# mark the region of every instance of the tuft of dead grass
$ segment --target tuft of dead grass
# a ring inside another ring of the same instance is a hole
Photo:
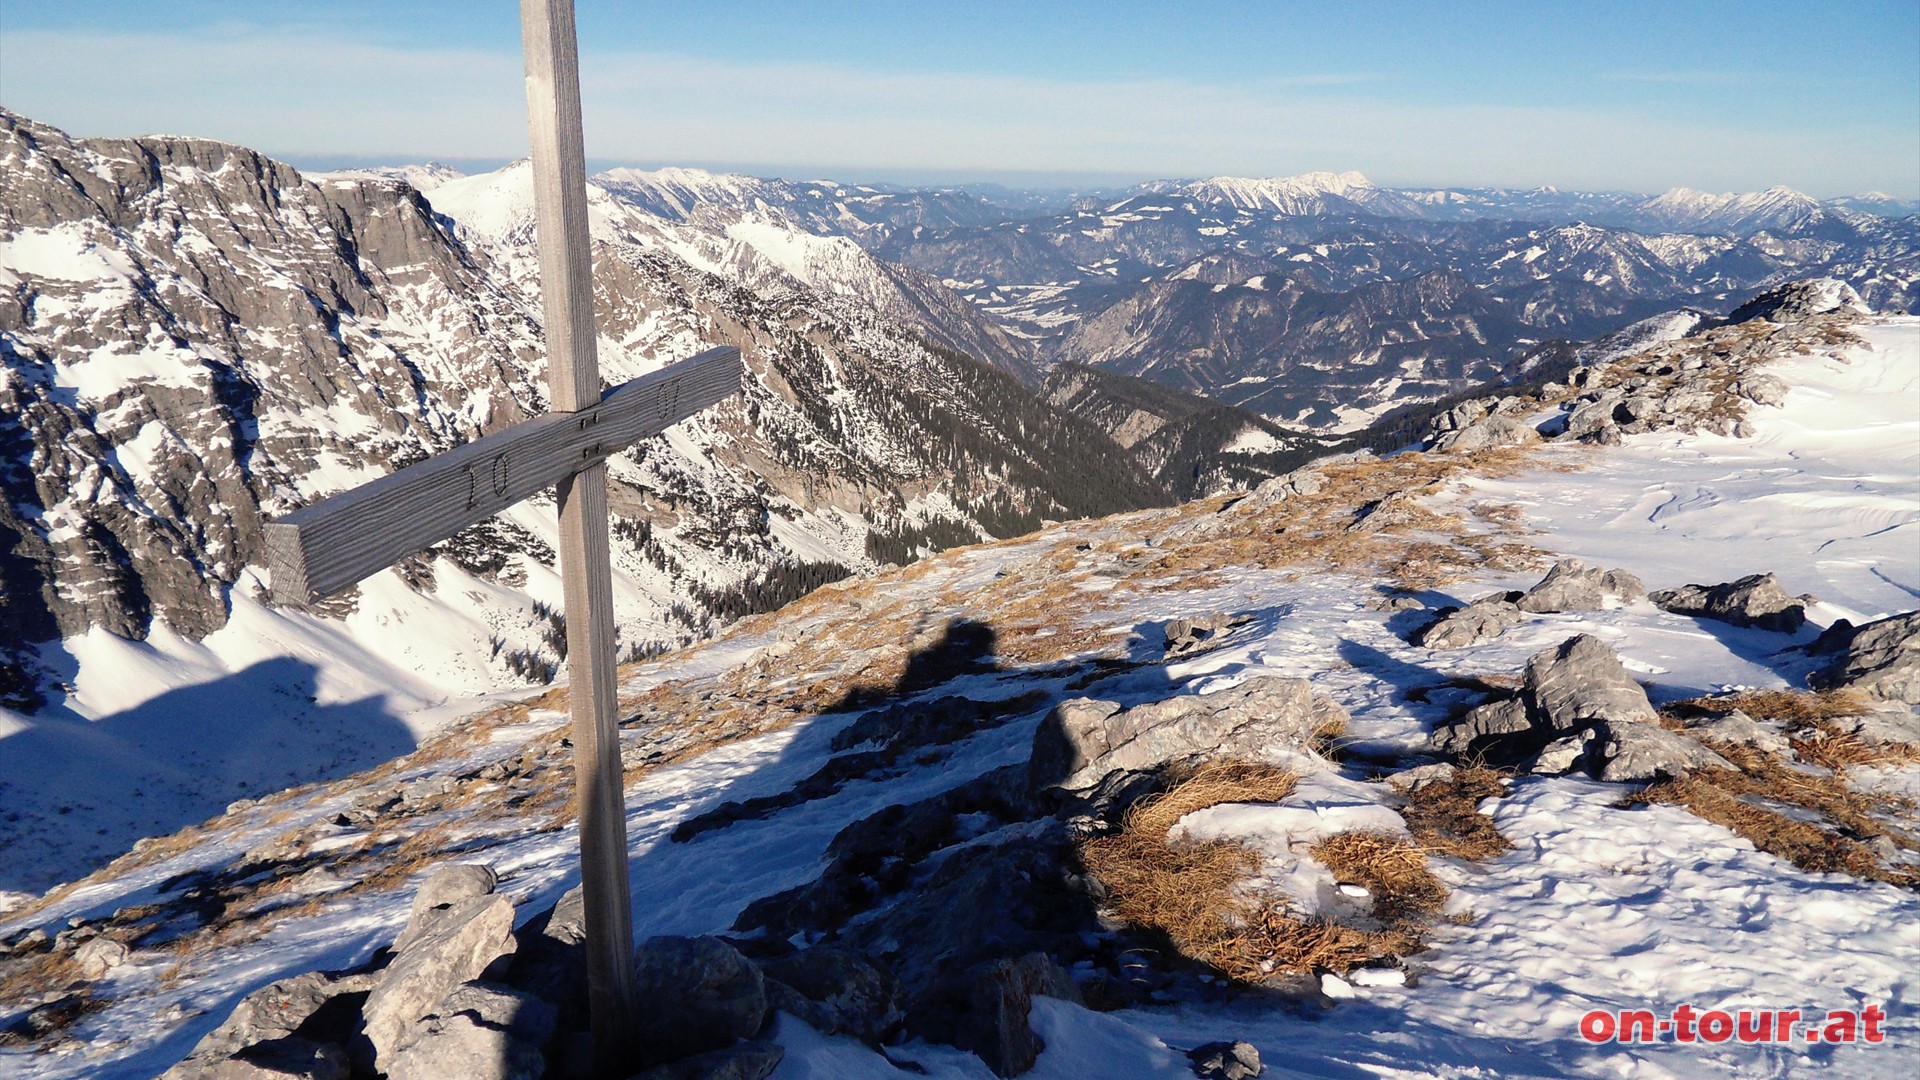
[[[1309,853],[1340,881],[1363,885],[1373,897],[1373,916],[1388,923],[1437,914],[1449,892],[1427,867],[1423,852],[1401,838],[1382,832],[1350,831],[1325,837]]]
[[[1294,791],[1298,778],[1290,771],[1262,763],[1240,762],[1220,762],[1203,767],[1165,792],[1142,799],[1129,810],[1123,830],[1164,839],[1174,824],[1188,814],[1226,803],[1262,803],[1279,802]]]
[[[1670,704],[1665,711],[1677,716],[1721,715],[1738,710],[1758,720],[1776,721],[1795,726],[1866,714],[1872,707],[1864,698],[1851,690],[1821,691],[1771,690],[1741,692],[1688,699]]]
[[[1456,769],[1450,780],[1430,782],[1407,794],[1407,804],[1401,811],[1416,844],[1422,849],[1439,852],[1470,861],[1482,861],[1510,851],[1513,845],[1498,831],[1489,817],[1479,812],[1478,806],[1484,799],[1501,796],[1505,790],[1500,774],[1490,768],[1478,767]]]
[[[1085,866],[1107,890],[1106,905],[1114,916],[1134,926],[1164,934],[1180,952],[1242,982],[1259,982],[1275,975],[1327,970],[1339,972],[1388,956],[1400,955],[1419,948],[1418,935],[1402,929],[1364,930],[1317,918],[1303,920],[1270,900],[1241,894],[1238,886],[1261,867],[1258,854],[1246,846],[1225,841],[1171,843],[1166,834],[1185,814],[1231,802],[1274,802],[1292,792],[1297,779],[1285,770],[1254,763],[1223,763],[1206,767],[1162,794],[1135,805],[1119,833],[1087,840],[1080,851]]]

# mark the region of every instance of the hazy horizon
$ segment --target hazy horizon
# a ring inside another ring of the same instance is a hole
[[[1530,187],[1656,193],[1679,185],[1718,192],[1788,186],[1825,199],[1874,191],[1920,199],[1920,7],[1876,0],[1845,5],[1634,0],[1547,12],[1515,1],[1443,9],[1409,0],[1369,0],[1333,10],[1196,3],[1174,10],[1142,2],[969,5],[962,10],[835,2],[796,12],[725,0],[682,9],[579,0],[587,153],[601,162],[684,163],[751,174],[913,184],[995,182],[1024,187],[1124,186],[1142,179],[1359,170],[1384,187]],[[6,0],[0,39],[0,102],[84,137],[172,132],[239,142],[288,161],[508,161],[525,154],[517,4],[340,0],[316,18],[310,5],[200,0],[154,5],[121,0]]]

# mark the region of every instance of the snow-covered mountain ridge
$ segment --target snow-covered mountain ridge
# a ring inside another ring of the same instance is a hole
[[[360,769],[417,744],[443,703],[550,680],[561,657],[552,502],[536,498],[308,612],[265,603],[261,521],[544,409],[538,293],[523,169],[437,182],[431,203],[402,178],[358,176],[314,181],[241,147],[193,139],[81,140],[9,113],[0,114],[0,487],[0,728],[30,787],[7,790],[0,836],[23,836],[43,814],[88,823],[45,835],[51,862],[17,871],[0,889],[34,887],[199,817],[248,792]],[[999,332],[969,306],[908,271],[889,270],[846,240],[813,236],[763,214],[707,228],[648,216],[600,190],[593,197],[603,376],[621,382],[717,343],[741,346],[752,376],[743,395],[612,461],[617,624],[624,656],[678,644],[832,579],[1056,519],[1166,502],[1171,497],[1094,427],[1045,405],[1012,375],[962,353],[993,359]],[[207,714],[235,719],[216,739],[201,724]]]
[[[1583,639],[1618,655],[1616,693],[1643,692],[1674,727],[1614,720],[1610,736],[1709,740],[1680,702],[1729,690],[1786,691],[1831,664],[1821,632],[1843,618],[1860,626],[1909,607],[1920,573],[1909,542],[1920,523],[1920,321],[1792,302],[1755,318],[1594,360],[1533,395],[1463,405],[1438,427],[1451,449],[1327,463],[1238,495],[1052,527],[1019,539],[955,551],[740,622],[714,642],[623,669],[623,739],[639,933],[722,935],[767,968],[836,944],[906,979],[882,1051],[795,997],[739,1048],[777,1047],[781,1075],[894,1075],[900,1061],[940,1077],[983,1077],[984,1064],[913,1012],[927,943],[969,959],[1046,951],[1087,1004],[1042,997],[1013,1014],[1036,1057],[1028,1076],[1193,1076],[1186,1049],[1247,1039],[1277,1075],[1615,1075],[1623,1066],[1694,1076],[1907,1074],[1920,1021],[1900,990],[1919,955],[1911,809],[1886,812],[1873,847],[1793,808],[1838,850],[1871,852],[1851,869],[1813,870],[1660,796],[1666,781],[1592,780],[1584,760],[1529,759],[1465,808],[1509,846],[1492,854],[1423,856],[1448,895],[1421,948],[1248,987],[1092,919],[1103,900],[1049,861],[1085,842],[1023,796],[1039,734],[1074,708],[1178,718],[1188,739],[1257,687],[1299,686],[1348,716],[1335,752],[1270,737],[1253,751],[1296,775],[1287,795],[1202,808],[1176,823],[1185,834],[1246,844],[1262,869],[1244,883],[1301,917],[1363,926],[1368,908],[1307,849],[1355,827],[1414,830],[1421,782],[1440,784],[1435,738],[1536,684],[1540,659]],[[412,883],[446,859],[494,865],[532,956],[542,912],[574,882],[562,692],[457,723],[435,742],[374,772],[249,802],[4,917],[5,979],[44,1026],[0,1053],[22,1077],[145,1076],[184,1057],[242,995],[278,977],[365,965],[406,923]],[[1885,1008],[1886,1045],[1588,1044],[1577,1032],[1588,1009],[1669,1011],[1693,1008]],[[1553,602],[1536,586],[1551,559],[1571,555],[1622,569],[1656,590],[1773,572],[1807,621],[1792,631],[1681,614],[1628,594]],[[1817,766],[1804,728],[1778,751],[1803,778],[1836,777],[1857,794],[1916,791],[1913,761]],[[1495,634],[1448,649],[1422,643],[1435,619],[1500,603],[1515,611]],[[130,949],[85,982],[31,982],[96,935]],[[1777,751],[1711,742],[1757,770]],[[1760,714],[1748,739],[1786,741],[1781,722]],[[1868,713],[1896,733],[1911,713]],[[30,935],[67,928],[59,945]]]

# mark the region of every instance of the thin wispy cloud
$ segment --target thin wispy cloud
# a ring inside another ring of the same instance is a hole
[[[1227,85],[1179,79],[1068,79],[1004,73],[870,70],[835,63],[729,60],[674,54],[588,51],[581,60],[589,155],[603,161],[737,163],[829,176],[833,171],[1096,174],[1109,176],[1280,175],[1318,169],[1358,169],[1387,184],[1553,185],[1652,191],[1676,185],[1748,189],[1786,183],[1821,195],[1872,187],[1912,189],[1910,141],[1883,127],[1839,122],[1799,131],[1761,131],[1624,108],[1410,101],[1379,92],[1395,80],[1379,72],[1311,73]],[[0,36],[0,95],[8,106],[82,134],[181,133],[228,139],[294,157],[507,159],[526,152],[520,57],[482,49],[389,46],[311,30],[231,27],[197,35],[22,31]]]

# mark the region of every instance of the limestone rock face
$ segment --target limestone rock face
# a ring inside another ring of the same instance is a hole
[[[411,941],[383,973],[364,1005],[365,1037],[372,1047],[375,1064],[384,1071],[391,1069],[397,1053],[408,1043],[415,1030],[457,986],[478,979],[494,961],[514,950],[512,902],[502,895],[484,895],[460,902],[439,919],[428,932]]]
[[[1497,447],[1522,445],[1540,441],[1540,436],[1534,426],[1517,417],[1495,415],[1440,436],[1432,445],[1433,450],[1466,452]]]
[[[451,1076],[469,1080],[538,1080],[547,1070],[541,1047],[552,1037],[557,1019],[555,1006],[514,988],[470,981],[449,992],[415,1028],[387,1071],[390,1080],[437,1080]]]

